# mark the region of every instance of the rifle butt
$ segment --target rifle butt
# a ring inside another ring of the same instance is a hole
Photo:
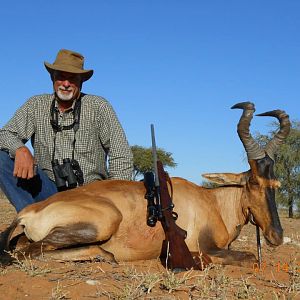
[[[208,264],[212,262],[210,258],[206,255],[202,255],[199,253],[193,252],[192,254],[189,250],[185,242],[177,238],[174,240],[167,240],[167,239],[163,241],[162,246],[160,257],[161,262],[164,267],[173,271],[179,272],[180,271],[185,271],[193,269],[194,270],[204,270]]]

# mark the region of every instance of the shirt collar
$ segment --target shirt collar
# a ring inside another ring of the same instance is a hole
[[[74,110],[75,104],[78,99],[80,99],[81,95],[81,94],[80,92],[78,98],[73,101],[72,106],[64,111],[65,112],[70,112]],[[55,107],[60,111],[58,107],[58,99],[56,94],[54,92],[53,97],[55,100]]]

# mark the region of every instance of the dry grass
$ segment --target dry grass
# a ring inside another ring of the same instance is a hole
[[[278,249],[270,249],[263,243],[263,256],[267,263],[266,269],[256,272],[252,269],[212,265],[202,272],[198,271],[192,271],[175,274],[161,267],[158,260],[153,260],[149,262],[138,262],[134,264],[125,263],[114,267],[103,262],[67,263],[41,262],[25,258],[21,260],[17,258],[14,264],[6,268],[0,268],[0,285],[3,291],[12,291],[4,298],[8,300],[29,298],[33,300],[40,299],[60,300],[73,299],[115,299],[119,300],[148,299],[192,299],[300,299],[300,247],[292,243],[284,245]],[[236,248],[249,250],[255,253],[255,243],[254,228],[248,227],[242,232],[241,236],[247,237],[246,241],[236,241]],[[15,211],[6,199],[0,201],[0,224],[6,224],[2,228],[9,224],[15,216]],[[286,226],[290,226],[287,236],[293,241],[300,243],[299,220],[290,220],[284,219]],[[276,261],[287,262],[288,268],[276,273]]]
[[[50,300],[63,300],[72,299],[68,297],[69,293],[67,290],[66,292],[60,281],[58,281],[56,286],[52,289],[51,294]]]
[[[16,254],[17,253],[10,253],[13,259],[14,257],[13,265],[18,269],[24,272],[30,276],[32,276],[31,277],[44,275],[51,272],[51,268],[47,268],[47,265],[40,266],[38,265],[36,260],[32,260],[31,258],[27,257],[24,255],[20,259],[20,253]]]

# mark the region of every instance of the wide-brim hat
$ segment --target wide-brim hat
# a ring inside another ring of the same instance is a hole
[[[48,72],[49,72],[52,76],[54,71],[60,71],[78,74],[80,74],[83,81],[90,79],[93,74],[93,70],[85,70],[83,69],[84,63],[84,57],[79,53],[70,50],[62,49],[58,52],[56,59],[53,64],[47,63],[49,62],[44,62],[44,64]]]

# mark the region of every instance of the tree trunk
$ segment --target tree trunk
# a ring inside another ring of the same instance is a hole
[[[288,204],[289,213],[288,217],[291,218],[293,218],[294,214],[293,213],[293,206],[294,202],[293,199],[289,199]]]

